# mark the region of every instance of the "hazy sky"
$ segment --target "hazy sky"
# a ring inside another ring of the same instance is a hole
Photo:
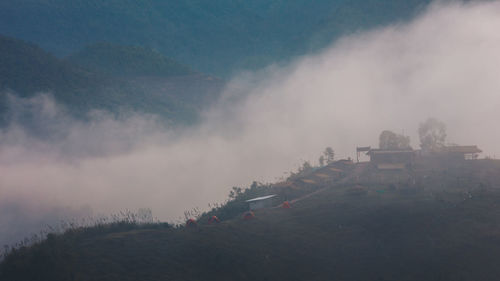
[[[500,120],[500,1],[469,5],[434,6],[412,22],[383,28],[343,38],[322,53],[308,55],[285,67],[270,67],[257,73],[247,73],[232,79],[218,105],[207,110],[200,125],[185,129],[168,130],[152,117],[130,113],[128,117],[117,119],[103,112],[94,112],[88,123],[71,119],[49,96],[39,96],[30,100],[11,99],[17,111],[29,111],[37,117],[39,130],[49,136],[42,139],[33,136],[15,122],[0,134],[0,244],[11,236],[38,227],[40,222],[70,215],[114,212],[125,209],[152,208],[154,215],[163,220],[177,219],[185,210],[195,207],[206,208],[209,203],[225,201],[231,186],[247,186],[254,180],[265,182],[275,181],[307,159],[314,163],[325,146],[331,146],[339,158],[355,157],[355,146],[378,145],[378,134],[386,129],[412,136],[412,146],[418,147],[417,127],[420,122],[431,116],[444,121],[448,126],[449,143],[476,144],[489,156],[500,156],[500,131],[496,129],[496,120]]]

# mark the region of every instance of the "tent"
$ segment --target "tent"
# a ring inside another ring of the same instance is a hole
[[[253,212],[249,211],[243,214],[243,219],[246,220],[250,220],[255,218],[255,216]]]
[[[220,222],[220,221],[218,217],[214,215],[215,216],[211,216],[208,220],[208,223],[211,224],[221,223]]]
[[[282,208],[287,209],[291,208],[291,206],[289,202],[287,201],[285,201],[284,203],[283,201]]]
[[[196,220],[195,220],[191,218],[192,219],[188,219],[186,222],[186,227],[196,227],[197,225],[197,224]]]

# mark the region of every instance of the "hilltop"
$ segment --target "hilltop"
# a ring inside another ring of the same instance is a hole
[[[500,162],[495,160],[471,160],[435,169],[419,165],[412,171],[380,171],[368,163],[355,164],[348,161],[340,161],[296,175],[285,182],[271,185],[253,184],[251,188],[244,190],[234,189],[229,202],[201,216],[198,227],[175,227],[167,225],[131,225],[72,229],[64,234],[50,235],[44,242],[12,252],[0,265],[0,277],[5,280],[260,280],[496,280],[500,270],[496,265],[500,259],[500,210],[498,204],[500,198],[499,179]],[[279,194],[276,206],[286,198],[292,201],[292,209],[273,208],[257,210],[255,220],[242,221],[240,208],[246,199],[272,193]],[[205,220],[215,213],[223,220],[220,224],[210,225]]]
[[[370,1],[362,0],[351,1],[333,0],[257,0],[251,1],[217,0],[172,1],[154,0],[141,1],[123,0],[75,0],[70,2],[63,0],[2,0],[0,4],[0,33],[30,41],[61,57],[77,52],[85,46],[104,41],[122,45],[137,45],[156,49],[178,61],[191,66],[199,71],[220,77],[227,77],[242,69],[256,69],[324,48],[340,36],[364,29],[410,19],[429,4],[430,0],[409,0],[405,1],[389,0]]]

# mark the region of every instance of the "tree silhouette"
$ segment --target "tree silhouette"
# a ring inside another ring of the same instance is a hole
[[[324,161],[326,161],[326,164],[329,164],[334,162],[334,158],[335,154],[333,149],[330,147],[326,147],[324,153],[323,151]]]
[[[380,134],[379,139],[379,148],[382,149],[410,149],[410,139],[408,136],[400,135],[388,130],[385,130]]]
[[[434,118],[428,118],[425,122],[421,123],[418,130],[420,141],[420,145],[423,150],[432,151],[438,150],[445,146],[445,142],[447,134],[446,133],[446,126],[443,122],[438,120]]]

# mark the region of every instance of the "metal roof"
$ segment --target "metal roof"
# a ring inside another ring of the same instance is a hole
[[[375,149],[371,149],[366,153],[367,155],[374,154],[412,154],[416,152],[413,150],[393,150]]]
[[[447,152],[458,153],[462,153],[466,154],[471,153],[481,153],[482,151],[475,145],[466,145],[464,146],[447,146],[443,149]]]
[[[271,195],[260,197],[255,198],[248,200],[244,201],[247,202],[252,202],[264,200],[277,196],[276,193],[275,195]]]

